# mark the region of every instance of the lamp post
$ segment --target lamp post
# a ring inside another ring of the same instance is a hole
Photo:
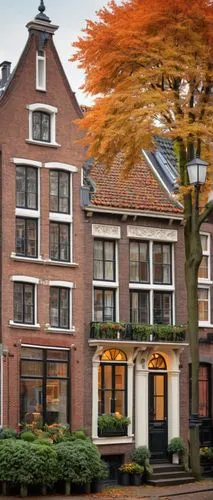
[[[199,451],[199,360],[198,307],[198,272],[202,256],[202,250],[200,232],[200,227],[203,220],[200,217],[199,208],[200,186],[205,183],[208,163],[198,157],[196,157],[186,164],[187,168],[189,184],[194,186],[194,201],[192,196],[190,197],[191,201],[189,207],[185,208],[185,216],[187,214],[184,237],[185,241],[185,274],[187,293],[187,304],[188,330],[191,358],[191,403],[189,423],[190,434],[191,458],[192,471],[196,471],[198,478],[200,474]]]

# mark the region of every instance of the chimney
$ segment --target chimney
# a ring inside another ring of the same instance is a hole
[[[11,62],[7,61],[3,61],[0,65],[0,67],[2,70],[2,77],[1,84],[4,86],[7,82],[10,76],[10,74]]]

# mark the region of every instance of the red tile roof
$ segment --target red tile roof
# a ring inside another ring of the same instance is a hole
[[[96,184],[96,191],[93,196],[91,201],[92,205],[110,208],[137,210],[148,212],[161,212],[174,214],[182,214],[182,210],[180,206],[169,194],[154,174],[154,173],[143,157],[141,161],[128,175],[124,175],[122,168],[121,155],[115,161],[110,171],[106,171],[103,166],[97,165],[93,165],[89,174],[90,178],[94,180]]]

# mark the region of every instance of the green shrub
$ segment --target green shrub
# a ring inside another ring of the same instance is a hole
[[[0,480],[24,485],[32,484],[34,481],[34,468],[36,464],[32,459],[31,443],[19,440],[9,439],[11,440],[5,440],[5,444],[0,447]]]
[[[98,430],[102,432],[106,430],[112,430],[121,429],[126,426],[129,425],[130,421],[129,417],[124,416],[118,413],[115,413],[111,414],[103,414],[98,417]]]
[[[181,456],[184,455],[184,454],[186,450],[185,442],[184,442],[183,438],[179,437],[175,437],[173,438],[172,438],[169,444],[168,449],[168,453],[171,454],[176,453]]]
[[[43,439],[37,439],[34,441],[34,445],[35,444],[42,446],[52,446],[53,444],[52,440],[48,439],[50,438],[45,438]]]
[[[82,439],[80,440],[85,440],[89,439],[85,432],[85,431],[80,429],[80,430],[73,431],[70,436],[71,440]]]
[[[41,445],[42,440],[40,444],[36,443],[31,444],[32,460],[34,464],[33,481],[34,484],[40,484],[49,486],[56,482],[58,478],[58,471],[57,454],[54,446],[47,446]]]
[[[145,446],[140,446],[133,451],[131,455],[132,461],[135,462],[140,465],[146,467],[144,466],[148,465],[149,459],[151,455],[149,449]]]
[[[36,438],[35,434],[31,431],[23,431],[20,435],[20,439],[21,439],[25,441],[32,442],[36,440]]]
[[[5,428],[7,427],[0,429],[0,439],[17,439],[18,435],[17,431],[16,430],[11,428]]]

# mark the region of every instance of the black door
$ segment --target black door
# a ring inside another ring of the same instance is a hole
[[[167,373],[158,373],[150,372],[149,375],[149,448],[151,453],[151,457],[155,459],[159,458],[160,459],[166,457],[167,453],[168,441],[167,414]]]

